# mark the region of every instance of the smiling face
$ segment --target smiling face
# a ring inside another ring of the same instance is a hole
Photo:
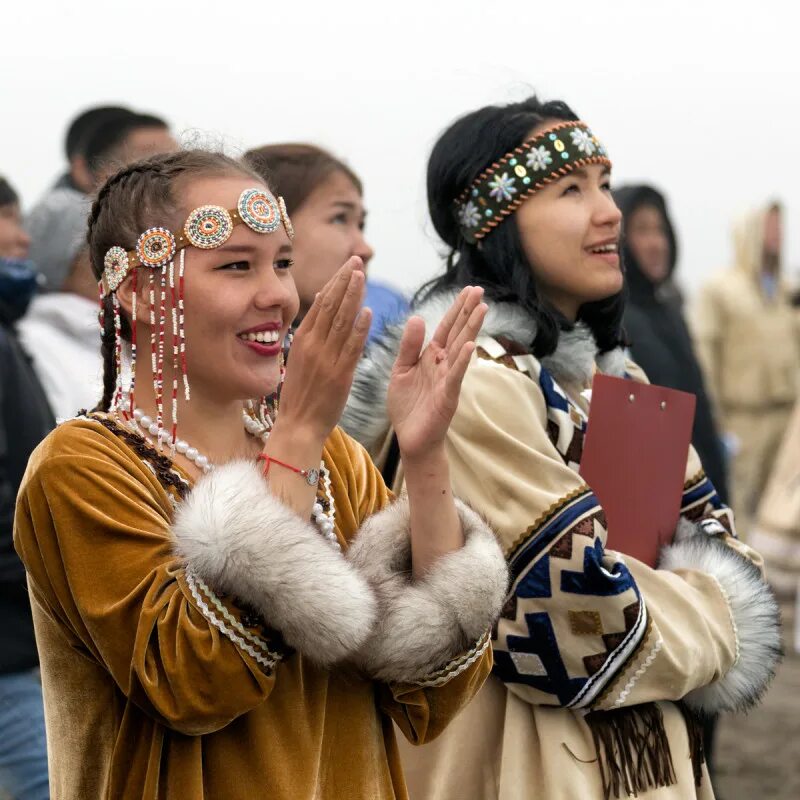
[[[537,191],[520,206],[515,216],[524,252],[534,274],[538,290],[545,299],[569,319],[574,320],[582,304],[607,298],[622,290],[623,280],[618,251],[621,215],[611,196],[609,167],[598,164],[576,169],[567,175]],[[531,132],[527,138],[533,138],[556,122],[549,121]]]
[[[347,175],[340,171],[335,171],[312,191],[305,202],[291,215],[296,234],[294,252],[295,265],[294,274],[301,305],[301,313],[305,314],[313,302],[315,296],[349,257],[356,255],[363,259],[365,270],[374,252],[364,237],[364,227],[366,215],[361,194]]]
[[[273,233],[256,233],[244,224],[237,224],[225,245],[207,250],[190,246],[185,249],[185,325],[187,370],[193,396],[205,396],[217,403],[253,398],[271,394],[277,387],[280,377],[280,355],[286,333],[298,310],[298,299],[291,273],[292,259],[291,243],[282,225]],[[222,177],[199,177],[180,187],[181,208],[177,215],[180,224],[193,209],[205,205],[217,205],[227,209],[235,208],[242,191],[258,185],[252,177],[233,175]],[[138,302],[142,304],[137,310],[139,342],[149,341],[149,277],[156,274],[140,267]],[[130,281],[119,294],[123,307],[130,313]],[[167,346],[172,334],[170,319],[171,305],[167,297]],[[165,362],[165,386],[169,385],[166,379],[170,365]],[[156,283],[156,310],[159,304],[159,289]]]

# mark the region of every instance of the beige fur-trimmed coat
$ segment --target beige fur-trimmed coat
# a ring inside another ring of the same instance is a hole
[[[491,303],[476,356],[467,374],[447,445],[455,490],[492,524],[510,567],[511,587],[493,638],[495,665],[490,680],[441,737],[423,748],[401,748],[412,800],[592,800],[637,793],[639,797],[678,800],[713,797],[705,767],[689,754],[698,750],[684,711],[738,710],[754,704],[770,678],[780,649],[776,604],[760,573],[758,555],[736,540],[731,514],[719,501],[693,450],[687,464],[681,525],[657,570],[605,548],[607,529],[602,507],[577,473],[589,403],[586,393],[595,369],[637,380],[647,380],[619,351],[597,358],[593,337],[582,327],[562,336],[556,354],[540,362],[528,352],[535,325],[517,305]],[[343,425],[375,452],[381,451],[388,424],[380,412],[397,336],[390,335],[361,367]],[[432,300],[419,310],[431,331],[451,298]]]

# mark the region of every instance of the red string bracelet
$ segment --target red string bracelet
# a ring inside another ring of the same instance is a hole
[[[320,474],[319,470],[314,468],[306,469],[301,469],[293,466],[280,460],[262,453],[257,457],[257,461],[264,461],[265,465],[263,471],[264,477],[268,476],[271,466],[273,463],[283,467],[303,477],[309,486],[316,486],[319,481]]]

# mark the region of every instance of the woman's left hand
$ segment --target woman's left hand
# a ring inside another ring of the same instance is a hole
[[[418,458],[442,445],[457,407],[462,382],[475,347],[475,343],[488,307],[482,303],[483,288],[467,286],[461,292],[440,323],[431,341],[424,349],[425,323],[419,316],[411,317],[406,324],[388,388],[387,408],[404,460]]]

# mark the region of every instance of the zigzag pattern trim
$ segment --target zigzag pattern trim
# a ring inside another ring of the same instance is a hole
[[[187,570],[185,574],[187,584],[194,599],[203,616],[228,638],[265,668],[267,675],[271,673],[276,665],[283,659],[282,655],[270,651],[267,643],[244,628],[230,613],[216,596],[202,581]],[[232,627],[228,626],[214,614],[199,592],[200,585],[212,603]]]
[[[482,656],[490,646],[490,632],[487,631],[468,652],[458,657],[441,669],[417,682],[413,685],[423,688],[430,688],[442,686],[464,672]]]
[[[655,660],[658,654],[663,647],[663,639],[659,636],[642,665],[638,668],[620,693],[612,708],[615,709],[622,707],[638,681],[645,673]]]

